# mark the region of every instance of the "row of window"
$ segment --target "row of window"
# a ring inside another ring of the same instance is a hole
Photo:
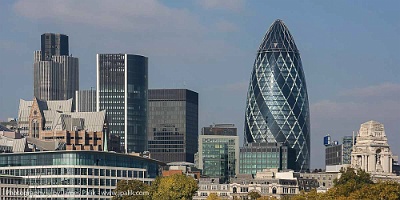
[[[1,169],[0,174],[4,174],[16,176],[25,176],[29,177],[30,176],[53,175],[83,175],[95,176],[118,177],[123,177],[138,178],[145,177],[146,173],[145,171],[122,170],[106,169],[79,168],[38,168],[34,169]]]

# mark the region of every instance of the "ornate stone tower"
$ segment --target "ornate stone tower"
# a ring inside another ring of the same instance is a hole
[[[392,153],[388,144],[383,124],[375,121],[369,121],[361,125],[359,132],[356,138],[356,143],[353,147],[353,150],[351,154],[351,166],[354,168],[361,168],[367,172],[374,173],[392,173]]]

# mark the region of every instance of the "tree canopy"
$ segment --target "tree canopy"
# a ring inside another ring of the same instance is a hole
[[[191,177],[184,175],[178,174],[174,174],[174,175],[163,177],[157,180],[154,187],[152,187],[152,195],[151,195],[153,200],[191,200],[194,194],[197,190],[198,189],[197,182]]]
[[[122,180],[117,183],[117,187],[114,191],[116,195],[112,200],[191,200],[194,194],[198,190],[197,182],[191,177],[184,175],[179,174],[175,174],[170,176],[164,177],[158,177],[152,182],[151,187],[137,180]],[[131,193],[133,192],[140,192],[138,193]]]
[[[341,171],[343,173],[339,179],[334,180],[334,187],[330,189],[325,193],[319,193],[314,189],[307,193],[303,192],[299,194],[292,197],[291,200],[318,200],[322,199],[327,200],[348,200],[371,199],[394,200],[400,200],[400,183],[388,181],[389,182],[382,182],[374,183],[371,178],[370,174],[360,169],[356,170],[352,168],[348,168]]]
[[[113,192],[117,195],[113,197],[113,200],[148,200],[152,199],[150,198],[148,190],[149,190],[149,186],[141,181],[137,180],[122,180],[117,182],[117,188]]]

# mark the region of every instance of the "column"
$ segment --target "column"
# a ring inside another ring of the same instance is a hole
[[[367,171],[367,155],[364,155],[364,170]]]
[[[376,159],[375,155],[371,155],[369,161],[370,159],[370,166],[369,170],[373,172],[374,171],[376,171]]]
[[[388,162],[387,164],[388,160],[386,155],[382,155],[381,153],[380,157],[381,161],[381,164],[383,172],[387,172],[388,170]]]

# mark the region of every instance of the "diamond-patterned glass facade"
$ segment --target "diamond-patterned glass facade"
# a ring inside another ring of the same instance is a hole
[[[248,91],[245,116],[245,140],[247,143],[258,142],[273,142],[284,143],[296,150],[296,171],[305,171],[309,169],[310,159],[310,120],[308,96],[300,55],[293,38],[285,24],[280,20],[276,20],[271,26],[267,32],[260,46],[255,60]]]

